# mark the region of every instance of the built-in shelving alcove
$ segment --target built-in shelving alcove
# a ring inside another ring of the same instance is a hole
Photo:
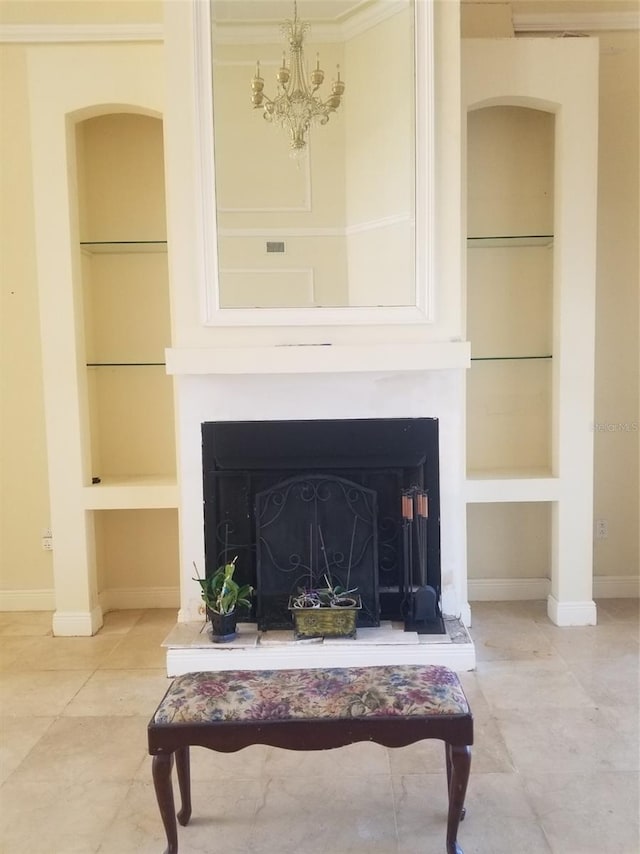
[[[596,41],[516,38],[498,40],[474,39],[463,42],[463,104],[466,115],[467,241],[466,266],[466,333],[471,345],[471,367],[467,377],[466,450],[467,549],[470,599],[546,598],[549,617],[558,625],[592,625],[597,617],[592,597],[593,436],[589,428],[593,410],[593,373],[595,309],[595,234],[597,186],[597,45]],[[500,549],[493,548],[491,537],[500,539]],[[526,555],[528,536],[536,541]]]
[[[86,507],[94,511],[97,580],[103,607],[158,604],[157,591],[175,590],[178,558],[175,486],[176,471],[172,381],[166,374],[164,349],[171,344],[164,193],[163,135],[161,119],[132,113],[110,113],[81,121],[76,128],[77,176],[82,304],[83,308],[91,482],[84,489]],[[155,590],[154,597],[145,601],[145,590]]]
[[[470,479],[480,482],[550,477],[552,465],[553,249],[554,114],[520,106],[494,106],[469,112],[467,123],[468,191],[467,288],[467,334],[471,344],[471,367],[467,380],[467,472]],[[549,576],[550,525],[540,525],[540,508],[536,503],[499,503],[469,506],[467,533],[470,577],[498,579],[519,578],[531,571],[518,556],[522,530],[535,530],[541,556],[534,574],[545,579]],[[487,545],[501,529],[504,547],[495,553]],[[525,502],[526,490],[518,499]]]

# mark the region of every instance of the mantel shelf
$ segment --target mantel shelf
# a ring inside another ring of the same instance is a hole
[[[378,344],[311,344],[234,347],[172,348],[166,350],[167,374],[175,375],[296,374],[366,372],[408,372],[470,368],[470,344],[462,341],[438,342]]]

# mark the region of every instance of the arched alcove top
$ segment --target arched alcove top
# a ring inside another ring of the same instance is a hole
[[[554,230],[554,196],[555,114],[551,111],[499,101],[490,103],[469,111],[467,115],[467,207],[468,235],[472,237],[529,237],[547,235],[551,241]]]
[[[74,113],[85,117],[70,129],[75,135],[75,157],[78,172],[77,195],[79,206],[78,229],[81,243],[98,252],[110,243],[115,250],[117,244],[152,244],[157,250],[166,237],[163,130],[162,118],[154,111],[124,109],[105,112],[90,109]]]
[[[94,103],[73,110],[67,114],[67,119],[73,123],[78,123],[92,119],[109,115],[126,114],[132,114],[154,119],[158,119],[162,120],[163,114],[160,110],[143,104],[125,103]]]
[[[525,109],[537,110],[542,112],[555,113],[560,109],[561,105],[558,101],[554,101],[527,96],[502,95],[482,99],[476,102],[467,104],[466,108],[468,112],[495,107],[519,107]]]
[[[476,39],[462,40],[462,106],[464,111],[494,104],[506,104],[531,107],[556,112],[562,107],[584,111],[592,102],[595,93],[597,102],[598,43],[596,39],[513,39]]]

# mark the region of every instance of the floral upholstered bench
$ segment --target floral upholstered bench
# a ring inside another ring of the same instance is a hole
[[[464,815],[464,801],[470,769],[473,719],[457,675],[444,666],[399,666],[294,670],[196,672],[175,678],[148,725],[149,752],[153,757],[153,781],[168,844],[165,854],[177,854],[178,840],[171,774],[174,754],[182,805],[177,818],[185,826],[191,817],[189,746],[196,745],[223,752],[233,752],[253,744],[264,744],[287,749],[305,751],[335,748],[361,741],[370,741],[393,748],[432,738],[444,740],[449,802],[446,847],[447,854],[463,854],[457,843],[458,824]]]

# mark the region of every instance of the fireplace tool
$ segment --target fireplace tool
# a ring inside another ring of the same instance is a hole
[[[427,567],[427,540],[428,496],[426,492],[416,487],[402,493],[403,538],[404,552],[404,568],[402,610],[405,621],[405,629],[429,634],[436,628],[440,629],[441,625],[436,590],[428,584]]]
[[[406,623],[412,611],[412,593],[413,589],[412,578],[413,548],[413,497],[411,491],[403,491],[401,498],[402,508],[403,550],[404,561],[403,566],[402,593],[400,612]]]

